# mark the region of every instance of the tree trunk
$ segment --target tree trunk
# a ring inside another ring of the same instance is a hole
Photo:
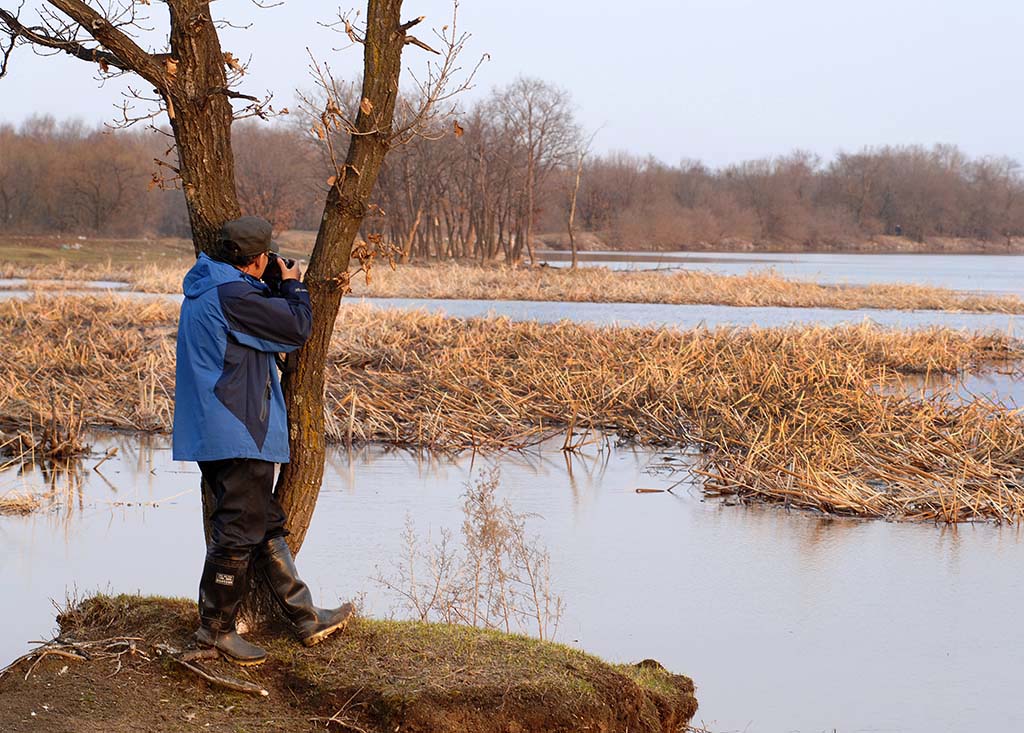
[[[234,159],[231,142],[232,107],[225,93],[227,86],[224,58],[217,31],[209,11],[210,3],[203,0],[178,0],[167,4],[171,17],[170,45],[172,58],[177,59],[177,69],[165,100],[178,151],[180,177],[189,215],[196,257],[203,251],[210,253],[216,244],[217,233],[224,222],[238,218],[240,212],[235,183]]]
[[[285,376],[283,387],[290,421],[289,438],[292,462],[281,467],[280,501],[288,517],[289,543],[293,552],[298,552],[305,538],[322,483],[325,455],[324,414],[323,410],[324,370],[334,326],[348,279],[349,260],[354,240],[366,215],[368,202],[390,142],[392,123],[398,88],[405,34],[400,25],[401,0],[369,1],[365,42],[362,98],[370,103],[361,105],[356,121],[357,134],[352,135],[345,164],[330,191],[305,280],[312,301],[313,325],[310,338],[297,355],[295,371]]]
[[[231,136],[233,113],[227,95],[210,91],[227,88],[225,66],[218,34],[209,12],[209,4],[200,0],[178,0],[167,4],[171,21],[170,45],[172,58],[177,60],[177,70],[164,98],[177,148],[178,170],[189,216],[195,255],[214,252],[220,227],[226,222],[241,216],[237,197]],[[211,486],[200,480],[205,537],[209,541],[212,526],[209,520],[214,501]]]
[[[406,237],[406,241],[402,251],[401,260],[402,265],[408,263],[411,255],[412,249],[422,217],[422,205],[416,211],[414,220],[410,229]]]
[[[570,208],[568,220],[568,232],[570,241],[571,253],[571,270],[577,269],[577,250],[574,231],[574,221],[584,159],[584,155],[582,152],[578,158],[578,163],[576,172],[575,181],[571,196]]]
[[[525,244],[529,258],[529,263],[531,267],[535,265],[535,260],[532,239],[533,235],[534,199],[535,168],[532,150],[528,161],[527,184],[527,203]]]

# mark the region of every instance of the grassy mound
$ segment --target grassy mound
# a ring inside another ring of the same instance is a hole
[[[677,731],[687,724],[698,707],[690,678],[671,674],[650,659],[637,665],[612,665],[565,646],[465,627],[358,619],[342,634],[308,650],[285,636],[250,634],[249,638],[266,647],[271,658],[259,667],[244,668],[221,661],[203,661],[203,668],[214,675],[256,683],[270,693],[264,698],[212,686],[157,651],[161,644],[185,648],[197,622],[193,601],[139,596],[95,596],[60,615],[61,638],[74,643],[90,659],[70,662],[68,656],[53,654],[24,660],[0,677],[0,731],[175,731],[194,728],[221,731],[307,731],[312,730],[512,733],[522,731]]]

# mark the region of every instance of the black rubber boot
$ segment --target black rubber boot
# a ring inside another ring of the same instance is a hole
[[[200,583],[199,602],[200,627],[194,636],[199,646],[215,648],[231,661],[244,665],[258,664],[266,660],[266,651],[248,642],[238,635],[235,629],[235,620],[240,602],[248,587],[247,578],[250,554],[230,554],[214,551],[208,551],[203,573]]]
[[[262,573],[283,611],[293,625],[298,638],[307,646],[313,646],[345,626],[354,615],[354,606],[349,602],[336,609],[322,609],[313,605],[311,594],[307,586],[298,576],[293,557],[284,537],[275,537],[264,542],[259,548],[256,564],[257,570]]]

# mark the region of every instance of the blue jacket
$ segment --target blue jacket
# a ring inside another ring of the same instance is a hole
[[[312,318],[308,290],[297,280],[283,281],[281,297],[271,297],[267,285],[232,266],[201,254],[183,280],[184,296],[178,330],[173,438],[174,460],[208,461],[232,458],[254,458],[277,463],[289,462],[289,451],[286,412],[274,355],[299,348],[309,336]]]

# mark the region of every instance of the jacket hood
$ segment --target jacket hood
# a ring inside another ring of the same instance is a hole
[[[183,281],[183,290],[186,297],[194,298],[211,289],[239,279],[246,279],[254,283],[259,282],[246,275],[230,264],[212,259],[205,253],[201,253],[196,262],[188,272]]]

